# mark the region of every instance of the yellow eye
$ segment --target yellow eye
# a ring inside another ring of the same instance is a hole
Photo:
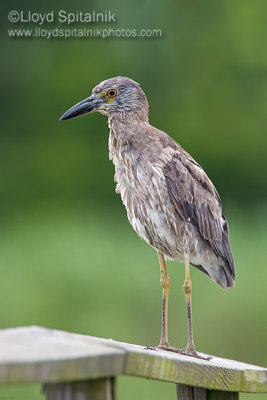
[[[111,89],[107,91],[107,95],[111,98],[114,98],[117,94],[117,90],[115,89]]]

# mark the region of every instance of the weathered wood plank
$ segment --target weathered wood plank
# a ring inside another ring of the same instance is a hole
[[[74,334],[70,334],[62,331],[56,331],[38,327],[27,327],[23,328],[13,328],[0,331],[0,382],[5,383],[14,382],[53,382],[76,381],[90,378],[91,379],[114,376],[116,376],[123,373],[123,369],[125,357],[125,351],[114,346],[110,346],[108,341],[104,342],[98,341],[90,341],[86,336]]]
[[[233,392],[267,392],[267,369],[231,360],[214,357],[209,361],[194,358],[178,354],[155,349],[148,349],[141,346],[118,342],[108,339],[104,339],[35,327],[7,329],[0,331],[0,382],[4,383],[35,382],[57,382],[76,381],[121,375],[131,375],[217,390]]]
[[[208,361],[164,351],[156,350],[148,350],[145,352],[141,346],[135,346],[131,350],[127,344],[129,349],[126,363],[124,373],[129,375],[144,376],[152,379],[156,379],[200,387],[224,391],[263,392],[267,392],[267,369],[231,360],[224,359],[212,356],[212,359]]]
[[[45,384],[43,388],[43,392],[46,396],[46,400],[115,400],[115,378],[107,378],[105,379],[99,379],[88,381],[77,382],[69,383],[61,383]]]

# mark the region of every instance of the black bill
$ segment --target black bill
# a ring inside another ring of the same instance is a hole
[[[98,107],[103,103],[102,99],[94,96],[95,95],[93,95],[88,98],[80,102],[72,107],[67,111],[60,117],[60,120],[64,120],[73,118],[95,111],[97,111]]]

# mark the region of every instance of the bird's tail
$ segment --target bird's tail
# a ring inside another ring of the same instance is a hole
[[[191,264],[192,265],[206,274],[216,283],[221,287],[224,289],[230,288],[235,286],[235,277],[232,273],[231,270],[228,265],[227,265],[222,259],[220,264],[213,267],[205,267],[201,265],[197,265]]]
[[[213,277],[211,275],[211,279],[213,279],[218,285],[224,289],[230,288],[235,286],[235,278],[230,271],[228,266],[225,266],[225,263],[222,267],[221,265],[220,268],[217,274]]]

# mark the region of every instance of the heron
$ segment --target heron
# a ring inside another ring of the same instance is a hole
[[[89,97],[73,106],[61,116],[60,120],[65,120],[94,112],[100,112],[108,117],[109,135],[109,156],[115,167],[116,192],[120,194],[127,213],[128,220],[138,235],[157,251],[160,268],[160,281],[162,288],[162,313],[160,342],[157,347],[164,350],[178,351],[183,354],[202,358],[196,351],[193,338],[191,297],[192,287],[190,276],[190,264],[202,271],[223,289],[233,287],[235,280],[235,269],[229,239],[229,231],[227,219],[217,190],[201,166],[169,135],[150,124],[148,119],[149,109],[147,98],[140,85],[130,78],[118,76],[103,81],[96,86]],[[183,286],[187,310],[188,344],[184,350],[171,347],[168,340],[168,301],[170,286],[170,280],[166,265],[166,259],[175,260],[185,265],[185,278]]]

